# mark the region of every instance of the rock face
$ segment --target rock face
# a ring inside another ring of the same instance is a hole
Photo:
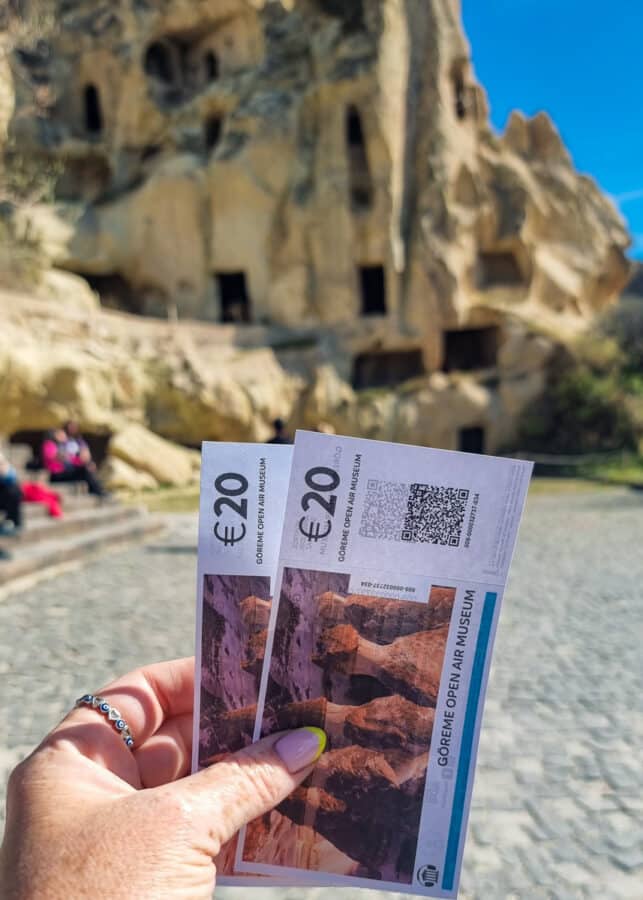
[[[285,371],[270,348],[240,349],[216,326],[165,322],[109,312],[84,305],[73,303],[77,286],[75,278],[56,272],[58,290],[69,299],[57,306],[43,298],[0,290],[0,385],[4,401],[0,433],[9,436],[18,432],[44,430],[73,417],[78,420],[86,434],[125,435],[131,449],[146,427],[146,447],[153,438],[152,431],[168,440],[198,447],[203,439],[264,440],[270,435],[271,420],[292,407],[303,386],[303,378]],[[153,462],[138,439],[135,468],[148,473]],[[175,483],[185,483],[188,469],[182,464],[160,473],[163,477],[184,472]],[[124,447],[121,459],[133,460]]]
[[[251,742],[259,690],[260,669],[247,665],[248,648],[254,636],[259,632],[265,645],[265,619],[270,607],[269,577],[205,575],[203,589],[201,663],[201,704],[199,758],[201,764],[211,761],[219,755],[237,750]],[[263,645],[258,656],[263,659]]]
[[[278,809],[279,818],[258,820],[249,827],[243,858],[257,862],[292,861],[283,864],[316,871],[321,868],[317,849],[322,839],[336,852],[325,857],[326,871],[410,884],[439,684],[455,592],[454,587],[436,586],[430,590],[427,604],[346,593],[349,577],[339,574],[293,569],[285,569],[269,668],[262,733],[316,724],[326,732],[330,745],[310,776]]]
[[[184,486],[198,480],[200,468],[200,454],[177,446],[153,433],[140,425],[132,424],[112,436],[109,446],[110,455],[114,458],[136,467],[151,476],[155,483]]]
[[[384,646],[366,641],[351,625],[338,625],[324,631],[317,643],[312,661],[321,667],[355,676],[364,676],[378,680],[386,688],[411,700],[416,704],[432,706],[436,704],[448,628],[446,626],[401,637]]]
[[[252,858],[259,861],[291,867],[335,872],[346,875],[357,874],[358,866],[352,859],[339,851],[336,847],[307,825],[297,825],[289,818],[275,810],[261,819],[252,823],[247,833],[246,845]],[[231,865],[234,861],[234,854],[229,851],[227,859]]]
[[[432,586],[428,605],[403,601],[380,599],[375,607],[371,597],[353,594],[345,596],[328,592],[321,595],[319,614],[321,622],[337,622],[340,618],[353,626],[363,638],[378,644],[387,644],[398,637],[434,628],[449,622],[455,597],[455,590],[450,587]]]
[[[122,379],[141,382],[128,414],[167,438],[194,444],[203,438],[264,436],[271,415],[310,427],[323,420],[340,432],[472,450],[493,450],[511,439],[520,412],[541,392],[552,341],[569,339],[615,298],[627,279],[627,235],[616,211],[590,179],[577,173],[549,117],[513,115],[503,136],[489,130],[484,92],[475,80],[455,0],[400,5],[397,0],[333,3],[322,0],[222,0],[216,3],[164,0],[155,3],[51,0],[54,26],[38,42],[18,49],[13,57],[15,96],[0,98],[0,127],[23,153],[47,158],[61,168],[56,205],[32,209],[29,217],[54,265],[86,276],[106,306],[137,313],[219,322],[186,349],[173,326],[152,331],[153,389],[129,354]],[[19,384],[37,381],[70,414],[73,406],[108,429],[119,408],[119,393],[89,385],[81,396],[47,380],[53,361],[34,360],[13,371]],[[12,400],[11,420],[24,429],[51,417],[46,402],[28,391]],[[92,343],[89,335],[78,339],[74,356],[85,358]],[[171,358],[164,381],[160,369],[167,349]],[[72,389],[80,361],[70,360]],[[211,348],[227,362],[224,376]]]

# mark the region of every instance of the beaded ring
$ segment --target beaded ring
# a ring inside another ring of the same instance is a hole
[[[119,711],[113,707],[102,697],[89,694],[85,694],[75,702],[75,707],[87,706],[95,709],[102,714],[106,716],[107,720],[112,723],[114,727],[130,750],[134,749],[134,739],[128,725],[122,717]]]

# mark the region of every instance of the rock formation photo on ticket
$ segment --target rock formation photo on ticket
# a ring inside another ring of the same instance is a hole
[[[455,596],[455,587],[432,586],[424,603],[349,593],[349,575],[287,568],[284,573],[271,655],[262,733],[315,724],[327,732],[329,745],[310,778],[275,810],[248,827],[243,853],[244,861],[401,883],[411,882],[435,711],[450,619]]]
[[[199,764],[203,766],[217,761],[222,756],[248,745],[252,740],[270,608],[270,578],[258,576],[231,576],[205,575],[203,587],[199,738]]]
[[[206,766],[251,743],[256,715],[260,679],[270,611],[270,578],[258,576],[225,576],[207,574],[203,582],[199,736],[199,767]],[[236,837],[224,847],[215,862],[219,875],[233,874],[237,841]]]

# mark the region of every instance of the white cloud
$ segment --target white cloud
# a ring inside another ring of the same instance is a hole
[[[639,188],[611,196],[616,204],[620,206],[631,202],[643,200],[643,188]]]

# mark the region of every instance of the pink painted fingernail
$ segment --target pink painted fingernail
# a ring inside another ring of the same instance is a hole
[[[327,744],[327,736],[322,729],[310,726],[295,730],[279,739],[273,748],[292,774],[317,761],[322,754]]]

